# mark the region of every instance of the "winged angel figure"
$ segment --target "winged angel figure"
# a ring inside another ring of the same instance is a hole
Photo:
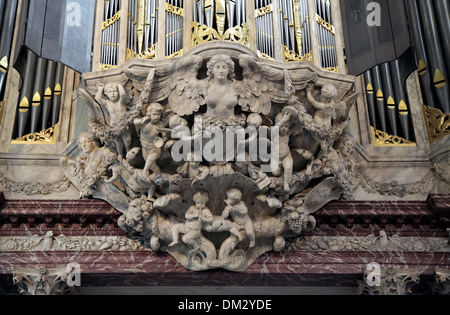
[[[159,92],[157,96],[168,95],[169,106],[177,115],[186,116],[198,113],[202,106],[206,106],[206,112],[203,116],[204,121],[211,123],[223,123],[228,126],[237,126],[242,125],[242,118],[235,109],[238,105],[242,112],[255,113],[267,116],[271,111],[273,102],[285,102],[290,99],[286,92],[285,84],[287,72],[261,64],[251,56],[243,55],[239,56],[239,65],[242,69],[242,80],[236,79],[236,65],[230,56],[219,54],[211,58],[207,64],[207,79],[199,79],[198,75],[203,65],[203,58],[199,56],[193,56],[177,62],[171,71],[167,71],[162,79],[171,81],[165,90]],[[311,75],[302,79],[305,86],[318,75],[313,72]]]

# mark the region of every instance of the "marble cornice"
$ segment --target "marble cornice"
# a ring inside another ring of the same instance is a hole
[[[403,253],[369,252],[354,251],[350,252],[300,251],[287,251],[280,253],[268,253],[262,256],[243,273],[232,273],[221,270],[215,270],[204,273],[193,272],[188,270],[167,254],[158,252],[136,251],[49,252],[0,252],[0,280],[5,278],[12,274],[13,268],[35,268],[41,266],[48,268],[58,268],[73,262],[80,264],[82,286],[132,285],[137,286],[145,285],[158,286],[170,285],[181,286],[201,285],[214,286],[232,285],[259,286],[265,285],[274,286],[318,286],[322,285],[333,286],[355,286],[357,280],[362,278],[362,270],[370,263],[378,261],[382,269],[391,268],[404,269],[417,268],[421,270],[421,276],[432,276],[436,270],[447,270],[450,253],[423,253],[419,255],[413,252]]]
[[[426,201],[341,201],[331,202],[316,214],[317,229],[311,232],[305,235],[366,236],[371,233],[387,230],[389,235],[432,237],[448,237],[446,229],[450,227],[450,195],[430,195]],[[99,200],[5,200],[1,193],[0,198],[0,236],[28,236],[35,233],[42,235],[49,231],[58,232],[67,236],[102,235],[119,235],[124,237],[125,233],[116,225],[120,213],[107,203]]]

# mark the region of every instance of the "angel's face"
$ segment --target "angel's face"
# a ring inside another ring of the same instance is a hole
[[[352,141],[347,141],[342,144],[340,151],[343,156],[346,157],[350,156],[353,152],[353,150],[354,150]]]
[[[96,147],[94,141],[87,139],[83,139],[85,140],[81,141],[81,150],[86,153],[91,153]]]
[[[161,113],[158,111],[151,111],[149,117],[150,115],[151,123],[153,124],[157,124],[161,119]]]
[[[212,73],[215,79],[220,82],[222,81],[226,81],[228,79],[229,73],[229,67],[226,62],[220,61],[214,65],[212,72]]]
[[[112,86],[114,87],[109,87],[106,89],[105,90],[105,94],[109,99],[109,100],[113,102],[117,102],[119,99],[119,92],[117,86]]]
[[[286,136],[288,134],[290,126],[289,122],[285,122],[287,123],[282,124],[279,129],[280,136]]]

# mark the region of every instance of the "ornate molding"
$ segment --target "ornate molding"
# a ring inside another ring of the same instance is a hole
[[[284,58],[284,62],[289,62],[308,61],[313,62],[313,55],[312,51],[311,51],[303,56],[301,56],[295,52],[291,50],[289,50],[284,44],[283,46]]]
[[[388,237],[386,232],[382,231],[378,237],[373,234],[364,237],[352,236],[306,236],[302,238],[298,238],[288,245],[289,250],[303,251],[314,250],[337,251],[369,251],[404,252],[450,252],[450,248],[447,244],[447,238],[421,237],[400,237],[396,235]]]
[[[184,12],[183,8],[177,7],[170,4],[166,2],[165,6],[165,10],[168,12],[172,13],[179,16],[184,17]]]
[[[424,105],[422,106],[426,124],[429,139],[431,144],[440,139],[450,135],[450,113],[443,113],[441,110]]]
[[[157,44],[156,42],[153,46],[144,51],[140,54],[137,53],[133,51],[128,48],[127,47],[126,58],[127,61],[133,58],[149,59],[151,60],[155,59],[156,55],[156,50]]]
[[[424,196],[428,196],[433,190],[435,183],[435,178],[434,174],[430,172],[430,173],[426,175],[419,181],[411,183],[404,183],[402,184],[395,180],[388,182],[381,183],[373,180],[369,176],[365,175],[360,183],[363,190],[369,193],[379,193],[380,195],[384,195],[402,197],[413,194],[420,194]]]
[[[422,270],[418,269],[397,269],[393,267],[390,267],[384,270],[372,270],[370,271],[364,270],[363,281],[360,281],[356,292],[361,295],[411,295],[413,287],[419,283]]]
[[[398,146],[402,147],[417,146],[417,144],[413,142],[407,140],[398,136],[392,135],[389,134],[379,130],[375,130],[371,125],[372,142],[373,141],[375,147],[396,147]]]
[[[66,176],[64,176],[59,180],[53,183],[27,182],[20,182],[8,179],[1,171],[0,174],[0,187],[5,191],[13,193],[17,193],[30,196],[43,195],[48,195],[54,193],[61,193],[66,191],[72,186],[70,182]]]
[[[11,141],[12,144],[52,144],[52,145],[56,144],[57,140],[56,136],[58,128],[58,124],[53,127],[46,129],[42,131],[26,135],[20,138]]]
[[[128,251],[145,250],[144,246],[139,241],[120,236],[66,236],[62,234],[55,237],[52,231],[48,231],[44,236],[40,235],[34,235],[30,237],[0,237],[0,251],[6,251],[10,252],[15,251],[97,251],[109,250],[120,251]]]
[[[450,184],[450,154],[446,157],[442,158],[437,161],[433,161],[432,164],[432,169],[435,176],[441,181],[447,183],[445,184]]]
[[[13,281],[18,287],[20,295],[74,295],[78,293],[77,287],[70,287],[67,282],[68,278],[74,270],[68,266],[61,268],[56,268],[48,269],[44,267],[40,267],[35,269],[21,268],[15,268],[12,270],[13,274]]]
[[[260,8],[256,10],[256,17],[259,17],[269,13],[273,12],[273,7],[271,3],[270,5]]]
[[[235,42],[240,43],[247,46],[249,45],[249,30],[247,24],[243,22],[242,26],[237,26],[226,30],[224,34],[220,35],[216,29],[207,26],[199,24],[197,21],[192,24],[191,39],[191,47],[194,47],[204,43],[213,41],[222,40],[229,40]]]
[[[445,269],[441,268],[436,268],[435,271],[435,276],[434,274],[435,282],[432,291],[433,294],[442,295],[450,295],[450,270]]]
[[[119,10],[115,15],[106,21],[105,20],[102,24],[102,31],[114,24],[116,22],[120,20],[121,16],[121,10]]]

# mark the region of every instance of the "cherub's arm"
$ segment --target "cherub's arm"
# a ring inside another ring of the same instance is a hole
[[[144,125],[149,119],[150,121],[150,117],[146,116],[145,116],[141,118],[137,118],[133,120],[134,124],[138,127]]]
[[[100,105],[105,106],[106,100],[104,94],[104,85],[102,84],[98,86],[98,90],[95,96],[95,99]]]
[[[222,213],[222,217],[225,219],[227,219],[229,217],[230,213],[230,211],[231,207],[229,206],[227,206]]]
[[[201,218],[203,222],[208,223],[212,223],[214,221],[214,217],[211,211],[207,208],[206,208],[202,210],[201,214]]]
[[[118,167],[120,166],[110,166],[109,169],[110,170],[113,172],[113,176],[109,179],[104,182],[106,183],[112,183],[119,179],[119,172]]]
[[[165,131],[166,124],[161,120],[158,124],[158,131],[160,131],[161,132],[162,136],[162,138],[165,144],[170,138],[170,133]],[[162,133],[161,131],[162,129],[163,131]]]
[[[318,110],[322,110],[326,107],[325,106],[323,103],[316,101],[312,94],[312,86],[308,86],[306,90],[307,98],[308,102],[315,108]]]
[[[280,127],[291,119],[291,113],[287,112],[286,113],[283,117],[275,126]]]
[[[192,219],[196,219],[200,217],[200,212],[195,206],[191,206],[188,211],[187,211],[185,215],[185,219],[189,220]]]
[[[200,168],[201,173],[195,177],[192,183],[193,184],[198,181],[199,181],[203,180],[207,178],[209,174],[209,168],[205,166]]]
[[[121,84],[117,84],[118,92],[119,90],[120,100],[120,104],[124,106],[126,106],[128,102],[128,95],[124,88]]]

